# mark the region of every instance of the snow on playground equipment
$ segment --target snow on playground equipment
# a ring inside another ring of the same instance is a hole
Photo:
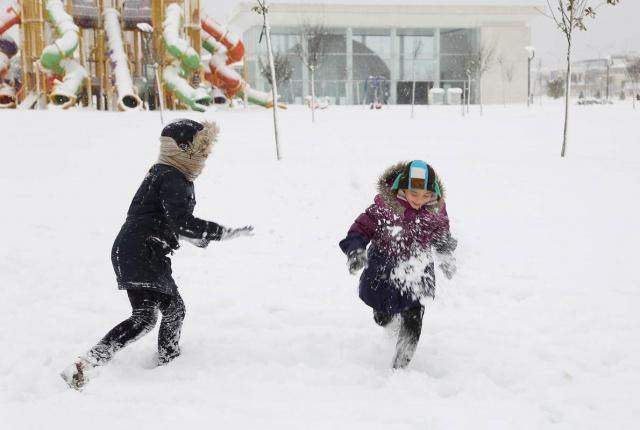
[[[211,18],[205,15],[201,20],[203,47],[212,54],[207,72],[205,67],[205,77],[216,87],[220,88],[229,99],[237,95],[241,97],[247,96],[249,102],[268,108],[274,107],[272,97],[267,93],[256,90],[250,87],[240,75],[229,65],[241,61],[244,56],[244,46],[241,40],[226,28]]]
[[[273,106],[272,95],[252,89],[233,66],[243,65],[245,50],[241,39],[208,16],[201,19],[199,0],[0,0],[0,35],[15,26],[21,26],[15,43],[2,40],[0,51],[0,107],[33,108],[46,109],[48,103],[69,109],[81,100],[84,106],[105,110],[131,111],[144,108],[153,109],[163,105],[170,109],[187,107],[202,112],[212,101],[212,92],[217,93],[219,102],[239,96],[252,103],[269,108]],[[211,58],[201,62],[202,41],[205,50],[211,52]],[[150,24],[151,32],[143,33],[137,26],[142,23]],[[15,45],[19,46],[20,55],[16,55]],[[46,30],[49,24],[56,32]],[[56,40],[49,39],[51,33]]]
[[[15,25],[20,23],[20,8],[18,4],[11,1],[4,4],[0,6],[0,35]]]
[[[16,54],[18,49],[16,44],[11,38],[1,36],[8,30],[15,25],[20,23],[19,5],[11,2],[0,6],[0,108],[10,108],[15,107],[16,101],[16,91],[14,87],[5,82],[11,65],[11,60]]]
[[[59,36],[53,43],[45,47],[40,58],[40,63],[43,68],[50,71],[55,76],[63,76],[61,81],[56,78],[50,98],[53,104],[67,108],[72,106],[76,103],[78,94],[84,81],[88,78],[88,74],[83,66],[75,59],[76,51],[78,47],[80,29],[73,21],[72,17],[67,13],[61,0],[46,0],[45,7],[49,19]]]
[[[117,96],[117,106],[120,111],[138,110],[142,107],[142,102],[134,90],[133,81],[130,73],[127,54],[125,52],[122,37],[122,32],[119,19],[120,15],[118,11],[112,8],[107,8],[104,13],[104,24],[114,77]]]
[[[167,90],[192,109],[198,111],[204,111],[208,105],[212,103],[212,98],[204,88],[200,87],[193,88],[189,83],[186,78],[190,73],[201,70],[200,57],[196,51],[187,40],[181,38],[179,33],[182,22],[183,14],[181,6],[176,3],[170,3],[166,9],[166,15],[163,25],[163,40],[166,51],[176,59],[171,64],[165,67],[162,76],[166,85]]]
[[[59,36],[53,43],[45,47],[40,58],[40,63],[43,68],[49,71],[56,77],[50,99],[53,104],[67,108],[75,104],[82,85],[88,74],[84,68],[75,58],[76,53],[79,43],[79,27],[75,25],[71,16],[67,13],[61,0],[46,0],[45,7],[48,18]],[[63,80],[58,79],[59,75]]]
[[[0,36],[0,108],[10,108],[15,107],[16,99],[16,92],[14,87],[5,82],[7,79],[12,57],[14,57],[18,50],[16,43],[11,38]]]

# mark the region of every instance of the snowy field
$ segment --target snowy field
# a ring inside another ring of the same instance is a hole
[[[58,373],[131,311],[125,293],[117,291],[109,253],[135,190],[156,157],[160,127],[158,113],[0,112],[2,142],[0,283],[3,291],[0,318],[0,422],[3,429],[431,429],[640,429],[640,275],[638,268],[640,169],[640,112],[627,105],[575,107],[568,159],[560,159],[561,105],[538,107],[488,107],[483,118],[476,112],[463,119],[456,108],[420,108],[412,121],[407,106],[370,111],[361,107],[333,108],[318,113],[318,123],[311,125],[309,112],[299,107],[281,113],[284,160],[276,163],[270,110],[221,111],[208,114],[222,125],[222,137],[197,185],[197,215],[231,226],[256,225],[256,236],[198,249],[185,244],[174,258],[174,273],[187,306],[182,342],[183,355],[169,366],[151,369],[157,330],[121,352],[81,393],[67,388]],[[408,371],[389,370],[395,339],[373,323],[371,312],[357,297],[357,278],[350,276],[338,245],[354,218],[372,201],[377,174],[398,160],[419,158],[430,161],[445,179],[452,230],[459,239],[459,275],[450,282],[439,275],[436,300],[427,304],[422,339]]]

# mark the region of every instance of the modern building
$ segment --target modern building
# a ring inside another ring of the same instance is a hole
[[[392,104],[411,103],[412,83],[416,81],[416,103],[427,103],[429,88],[463,88],[471,77],[471,102],[478,102],[481,92],[483,103],[526,102],[527,90],[529,45],[531,40],[530,22],[545,4],[538,0],[269,0],[269,13],[274,51],[287,58],[292,66],[292,77],[278,90],[287,102],[300,102],[310,94],[309,72],[296,53],[302,39],[309,39],[310,30],[320,25],[323,29],[324,56],[315,74],[315,88],[317,97],[329,97],[334,104],[356,104],[370,102],[373,97]],[[247,50],[246,54],[249,83],[265,91],[269,85],[259,70],[266,60],[266,44],[262,35],[262,18],[252,10],[256,3],[247,1],[238,4],[228,24],[241,33]],[[467,73],[480,55],[489,58],[488,69],[480,76],[476,72]]]
[[[575,95],[586,97],[602,98],[613,97],[618,98],[623,91],[626,96],[632,96],[637,90],[633,81],[627,72],[627,66],[640,60],[637,56],[630,55],[615,55],[610,57],[577,61],[572,64],[572,90]]]
[[[573,61],[571,77],[572,93],[573,97],[602,99],[609,98],[632,97],[640,92],[640,82],[634,81],[634,77],[628,72],[631,66],[640,63],[640,54],[629,52],[629,53],[612,55],[605,58],[595,58]],[[543,83],[566,77],[566,69],[547,69],[541,71],[537,79]],[[540,91],[545,93],[546,85],[539,85]]]

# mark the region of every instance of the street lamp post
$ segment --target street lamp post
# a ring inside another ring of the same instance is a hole
[[[528,60],[527,64],[528,66],[527,71],[528,69],[527,86],[527,107],[531,107],[531,63],[532,61],[535,57],[535,51],[534,47],[530,46],[528,46],[524,49],[526,49],[528,53]]]

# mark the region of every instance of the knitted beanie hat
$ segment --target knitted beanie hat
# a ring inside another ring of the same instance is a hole
[[[442,195],[434,169],[424,161],[420,160],[415,160],[410,162],[396,178],[392,187],[393,190],[404,189],[415,189],[431,191],[435,193],[440,198]]]
[[[166,125],[161,132],[161,136],[166,137],[171,137],[181,149],[187,151],[192,145],[195,135],[204,128],[204,125],[196,121],[189,119],[178,119]]]

